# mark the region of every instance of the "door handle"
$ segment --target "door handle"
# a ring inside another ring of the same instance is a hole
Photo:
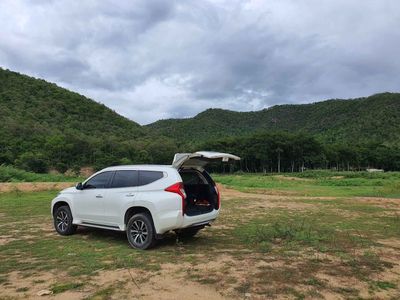
[[[130,193],[126,194],[126,197],[133,197],[136,195],[133,193]]]
[[[96,195],[96,198],[103,198],[103,196],[101,195]]]

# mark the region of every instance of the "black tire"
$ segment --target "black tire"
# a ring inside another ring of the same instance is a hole
[[[126,232],[129,244],[132,248],[139,249],[143,250],[148,249],[154,246],[156,242],[154,226],[150,215],[146,213],[140,213],[132,216],[129,220],[127,225]]]
[[[61,235],[70,235],[74,234],[77,228],[77,226],[73,224],[73,219],[72,214],[69,207],[67,206],[62,206],[58,208],[57,208],[55,212],[53,217],[55,230]]]
[[[178,231],[176,233],[179,239],[189,239],[194,237],[202,228],[192,228],[188,227],[190,228],[185,228]]]

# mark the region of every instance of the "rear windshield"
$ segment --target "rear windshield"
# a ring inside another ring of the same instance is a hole
[[[164,175],[163,172],[159,171],[139,171],[139,186],[149,184],[156,181],[160,179],[165,176]]]

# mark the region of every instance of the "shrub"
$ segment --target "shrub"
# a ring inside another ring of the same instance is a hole
[[[37,173],[46,173],[48,169],[48,168],[47,164],[44,158],[41,154],[35,154],[31,152],[27,152],[23,154],[22,154],[15,162],[18,167],[23,169],[27,171],[31,171]]]
[[[67,171],[68,168],[66,164],[59,162],[61,163],[57,163],[55,167],[55,169],[59,172],[63,174]]]

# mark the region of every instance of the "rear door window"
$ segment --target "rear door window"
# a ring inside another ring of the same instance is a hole
[[[104,172],[95,176],[87,181],[84,186],[84,189],[96,189],[107,188],[113,172]]]
[[[164,175],[163,172],[159,171],[139,171],[139,186],[146,185],[156,181],[160,179],[165,176]]]
[[[138,186],[138,171],[134,170],[122,170],[120,171],[116,171],[115,175],[114,176],[110,187],[112,188],[116,188],[133,187]]]

